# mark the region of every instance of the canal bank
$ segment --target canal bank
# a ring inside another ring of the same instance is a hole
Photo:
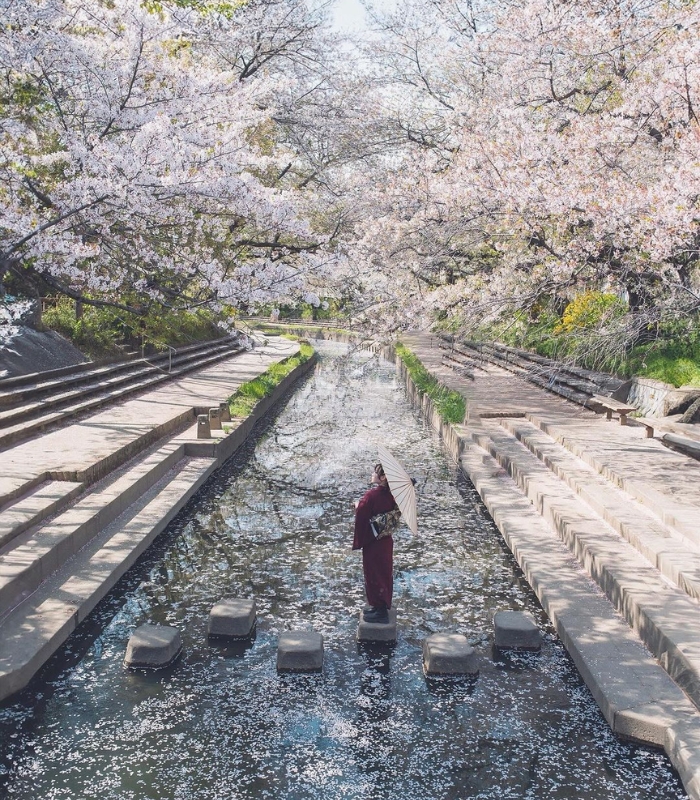
[[[468,379],[445,367],[433,337],[416,335],[401,338],[435,378],[467,399],[467,414],[462,425],[444,423],[429,397],[419,394],[401,360],[396,363],[413,403],[441,437],[448,451],[474,485],[614,733],[664,749],[681,776],[689,796],[700,799],[700,660],[700,635],[697,601],[692,580],[678,575],[693,572],[698,556],[693,540],[684,537],[700,517],[693,501],[700,474],[697,463],[645,438],[643,430],[610,424],[591,412],[553,397],[490,364]],[[667,565],[673,553],[678,585],[673,586],[657,565]],[[661,526],[664,519],[678,524]]]
[[[210,477],[239,449],[255,426],[289,391],[292,385],[314,366],[315,357],[297,367],[243,420],[232,420],[208,440],[197,439],[197,414],[215,408],[245,382],[254,379],[273,364],[298,352],[298,343],[271,337],[264,345],[55,432],[46,434],[0,453],[0,482],[13,496],[6,501],[0,520],[8,528],[0,559],[0,701],[24,687],[53,653],[57,650]],[[37,498],[45,495],[53,503],[35,523],[13,536],[11,526],[23,515],[19,508],[26,507],[37,516],[43,512]]]

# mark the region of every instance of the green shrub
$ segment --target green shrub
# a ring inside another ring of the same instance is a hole
[[[176,347],[221,336],[223,331],[217,326],[217,317],[210,311],[203,309],[191,311],[167,311],[154,309],[149,315],[141,316],[110,307],[83,306],[80,318],[76,318],[75,303],[72,299],[64,297],[59,299],[55,306],[46,310],[41,317],[44,326],[56,331],[67,338],[82,351],[92,358],[106,357],[121,354],[117,344],[127,341],[139,344],[143,341],[153,349],[165,349],[166,345]]]
[[[308,361],[314,354],[314,348],[306,342],[300,342],[300,349],[298,353],[272,365],[262,374],[253,380],[242,384],[228,400],[231,416],[235,418],[245,418],[250,414],[259,401],[271,394],[279,383],[298,366]]]
[[[439,383],[425,368],[415,354],[399,342],[395,348],[396,353],[405,365],[420,395],[427,394],[433,401],[439,414],[444,421],[451,423],[463,423],[466,411],[466,404],[463,396]]]

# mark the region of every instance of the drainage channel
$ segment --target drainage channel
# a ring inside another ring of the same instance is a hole
[[[181,800],[353,798],[494,798],[684,798],[683,787],[664,754],[618,740],[610,731],[474,491],[443,454],[438,440],[411,408],[390,364],[367,353],[349,352],[346,346],[323,342],[319,365],[256,439],[212,479],[24,692],[0,709],[0,797]],[[358,647],[355,638],[359,610],[363,604],[361,558],[350,550],[353,503],[367,487],[378,441],[388,445],[417,479],[419,494],[419,536],[402,529],[395,538],[395,595],[400,637],[394,647]],[[126,672],[122,663],[129,634],[144,621],[175,625],[183,632],[184,656],[164,673]],[[421,664],[421,640],[436,631],[464,633],[479,654],[480,673],[476,681],[425,680]],[[251,643],[227,645],[206,641],[209,608],[227,595],[255,596],[258,608],[257,634]],[[326,661],[321,675],[277,675],[275,664],[277,637],[284,629],[310,627],[324,635]],[[541,653],[497,656],[492,649],[491,619],[502,608],[532,611],[544,636]]]

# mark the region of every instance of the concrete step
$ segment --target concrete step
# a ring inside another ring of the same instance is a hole
[[[485,423],[478,429],[472,429],[472,439],[506,471],[542,517],[558,535],[676,682],[700,709],[700,628],[692,623],[700,612],[697,602],[671,583],[513,436],[495,423]]]
[[[468,346],[473,350],[474,358],[480,358],[517,374],[534,384],[580,405],[586,405],[591,395],[601,393],[610,394],[621,386],[623,381],[612,376],[560,363],[546,357],[496,343],[472,343]]]
[[[0,510],[0,553],[2,553],[6,545],[26,530],[40,523],[49,516],[57,512],[66,505],[83,490],[83,484],[69,481],[53,481],[49,480],[42,483]]]
[[[47,524],[20,534],[0,556],[0,616],[4,615],[38,588],[41,583],[57,570],[159,480],[184,457],[184,444],[168,443],[110,478],[106,485],[96,487],[79,500],[70,508],[57,516]]]
[[[13,407],[26,404],[32,400],[66,392],[69,388],[102,381],[122,373],[134,373],[155,368],[158,372],[167,367],[171,358],[174,362],[186,355],[206,351],[234,341],[229,337],[218,339],[177,348],[171,356],[166,353],[147,358],[95,365],[83,364],[70,368],[64,368],[0,381],[0,406]]]
[[[78,393],[81,398],[89,398],[71,404],[65,407],[51,408],[48,400],[45,405],[46,411],[32,419],[21,421],[4,429],[0,435],[0,448],[6,448],[38,432],[81,414],[92,411],[109,403],[113,403],[132,394],[151,388],[165,381],[170,380],[194,370],[203,368],[240,352],[240,348],[228,339],[229,344],[216,346],[204,356],[199,353],[188,353],[169,373],[156,369],[151,369],[147,375],[138,377],[136,381],[110,389],[100,386],[92,392],[85,388]]]
[[[55,391],[49,397],[29,402],[24,402],[4,411],[0,411],[0,428],[6,428],[25,420],[29,420],[50,410],[57,409],[69,404],[74,400],[88,397],[93,394],[138,382],[145,376],[159,374],[153,367],[140,365],[128,371],[121,371],[115,375],[101,377],[97,380],[90,382],[81,381],[82,386],[63,391]]]
[[[548,419],[534,414],[527,414],[527,419],[546,433],[554,440],[606,478],[612,484],[622,489],[657,516],[666,525],[672,528],[694,545],[700,545],[700,498],[697,505],[685,503],[682,497],[663,494],[635,475],[628,474],[619,465],[614,449],[608,453],[596,453],[577,437],[574,426],[563,426],[556,416]],[[607,439],[612,442],[620,438],[620,448],[629,447],[632,443],[637,447],[640,459],[644,459],[648,448],[656,445],[653,440],[646,440],[642,428],[638,428],[639,442],[630,442],[631,431],[626,427],[612,425],[607,432]],[[682,482],[695,481],[699,475],[696,461],[687,459],[685,465],[679,465],[679,478]]]
[[[460,464],[473,483],[584,680],[595,698],[612,730],[622,736],[666,748],[676,767],[683,775],[696,766],[691,755],[672,748],[672,741],[685,735],[682,720],[693,718],[695,710],[684,693],[655,661],[603,594],[598,590],[564,544],[496,461],[477,445],[467,444],[460,458]]]
[[[499,419],[501,426],[518,440],[588,505],[655,567],[688,595],[700,601],[700,543],[691,543],[674,529],[668,526],[625,491],[614,486],[596,470],[588,465],[526,419]]]
[[[79,552],[50,577],[29,597],[10,612],[0,624],[0,640],[3,644],[0,656],[0,701],[22,688],[86,617],[152,543],[215,469],[216,459],[187,458],[180,461],[120,516],[105,527]]]

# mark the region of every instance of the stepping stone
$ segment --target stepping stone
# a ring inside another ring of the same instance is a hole
[[[280,634],[278,643],[277,666],[278,671],[297,671],[302,672],[321,671],[323,662],[323,640],[322,635],[314,631],[293,631]]]
[[[389,623],[371,623],[364,620],[363,614],[361,611],[357,633],[357,640],[361,642],[396,642],[397,636],[396,610],[392,608],[388,611]]]
[[[496,647],[500,649],[515,649],[535,651],[541,650],[541,635],[533,617],[529,612],[507,611],[500,611],[495,614],[493,620],[495,636],[494,641]]]
[[[426,638],[423,642],[423,658],[424,672],[428,675],[474,675],[478,673],[478,658],[476,652],[469,644],[466,636],[459,634],[436,633]]]
[[[250,637],[256,624],[256,608],[254,599],[240,598],[224,598],[213,606],[209,615],[208,628],[208,636],[213,637],[244,639]]]
[[[175,627],[150,624],[144,624],[137,628],[129,639],[124,662],[127,667],[134,669],[162,669],[173,663],[180,655],[182,648],[182,640],[179,632]]]

